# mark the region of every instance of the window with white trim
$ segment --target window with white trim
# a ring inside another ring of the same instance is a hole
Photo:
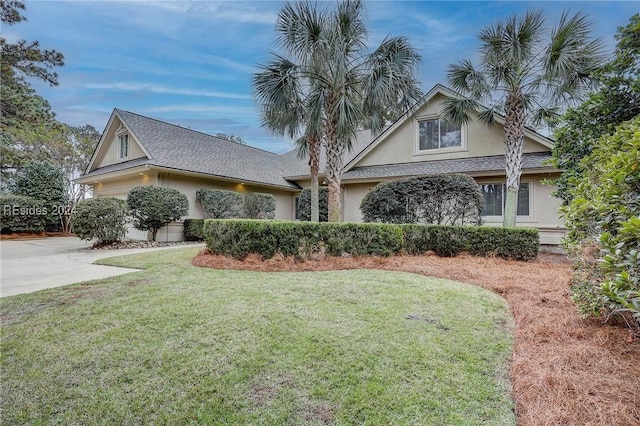
[[[129,139],[128,134],[123,134],[119,136],[119,158],[121,159],[126,158],[128,157],[129,145]]]
[[[482,212],[482,216],[503,216],[504,207],[506,199],[506,184],[485,183],[487,184],[480,184],[481,190],[484,196],[485,204]],[[518,196],[517,216],[530,216],[530,184],[527,182],[522,182],[521,181]]]
[[[418,150],[423,151],[450,148],[458,148],[462,147],[462,127],[442,118],[436,119],[422,120],[418,122],[419,135],[418,138]]]

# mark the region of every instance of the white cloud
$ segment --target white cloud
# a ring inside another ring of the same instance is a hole
[[[272,25],[276,22],[277,13],[266,8],[273,6],[274,2],[250,2],[244,1],[240,2],[222,1],[193,1],[189,2],[155,1],[154,0],[137,2],[173,13],[181,13],[199,17],[206,20],[217,21],[221,21],[230,25],[234,23],[257,24],[267,24]]]
[[[206,114],[218,114],[222,116],[240,116],[257,117],[257,110],[253,107],[232,106],[226,105],[200,105],[196,104],[186,105],[174,104],[172,105],[168,105],[153,107],[141,108],[140,110],[146,113],[156,113],[179,112],[197,113]]]
[[[124,82],[120,83],[89,83],[84,86],[88,89],[107,90],[136,91],[143,91],[161,94],[166,94],[192,96],[196,96],[211,97],[229,99],[252,99],[249,95],[225,92],[198,90],[186,89],[169,87],[146,83]]]

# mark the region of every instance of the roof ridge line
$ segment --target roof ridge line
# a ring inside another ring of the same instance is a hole
[[[196,133],[222,141],[233,143],[240,146],[244,146],[250,148],[277,156],[282,155],[270,151],[247,144],[243,144],[238,142],[227,139],[220,138],[216,136],[201,131],[183,127],[177,124],[172,123],[158,119],[159,118],[150,117],[134,112],[117,108],[115,108],[116,111],[123,112],[130,114],[135,115],[142,118],[154,121],[164,124],[179,128],[179,129],[191,132]]]

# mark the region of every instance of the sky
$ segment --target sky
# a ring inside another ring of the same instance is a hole
[[[102,132],[113,109],[119,108],[211,134],[224,133],[243,137],[249,145],[277,153],[291,150],[290,140],[272,136],[260,126],[258,108],[252,96],[251,79],[258,65],[268,62],[271,52],[277,52],[274,28],[277,15],[285,3],[281,1],[72,1],[60,0],[38,1],[25,0],[27,21],[2,28],[2,35],[10,42],[23,39],[40,42],[42,49],[56,49],[65,56],[65,65],[57,69],[60,85],[52,87],[37,81],[32,82],[38,93],[49,101],[59,121],[74,125],[91,124]],[[618,27],[627,25],[631,16],[640,11],[640,2],[606,1],[566,1],[544,2],[518,1],[371,1],[366,1],[367,14],[368,44],[372,51],[387,35],[406,36],[424,58],[418,77],[425,92],[438,83],[446,84],[447,66],[463,59],[476,59],[479,42],[476,37],[481,29],[515,13],[521,13],[529,9],[542,9],[550,24],[556,23],[564,10],[585,12],[593,23],[593,34],[602,39],[607,52],[612,52],[615,46],[614,35]],[[337,2],[321,2],[322,7],[333,8]]]

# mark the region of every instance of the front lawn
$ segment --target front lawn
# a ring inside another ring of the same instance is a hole
[[[147,270],[124,276],[0,299],[2,318],[1,408],[3,424],[318,424],[515,425],[507,372],[512,343],[513,321],[505,300],[490,292],[467,284],[404,273],[366,270],[298,273],[264,273],[196,268],[189,263],[199,248],[153,252],[101,262]]]

